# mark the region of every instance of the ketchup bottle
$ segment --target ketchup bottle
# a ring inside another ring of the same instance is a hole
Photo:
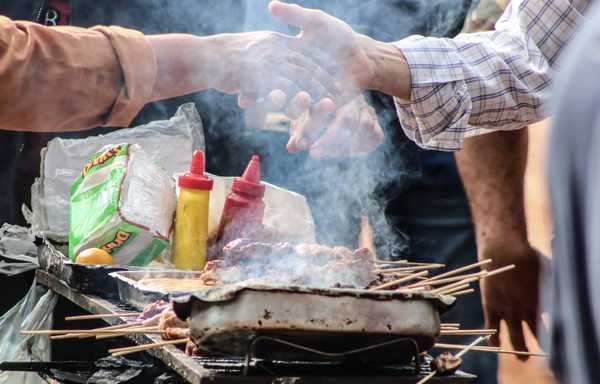
[[[232,188],[225,201],[218,232],[217,240],[226,243],[237,238],[243,237],[256,231],[261,229],[264,216],[265,205],[263,201],[265,190],[265,185],[261,183],[260,166],[260,159],[258,155],[253,155],[242,176],[233,181]]]

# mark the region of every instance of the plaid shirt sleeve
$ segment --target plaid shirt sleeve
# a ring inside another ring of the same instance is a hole
[[[424,148],[447,150],[459,150],[465,138],[499,130],[517,129],[543,118],[552,73],[559,54],[581,23],[583,12],[591,0],[513,0],[497,24],[495,31],[460,35],[452,39],[428,38],[420,36],[413,36],[395,43],[404,55],[410,68],[412,86],[410,102],[395,99],[398,115],[407,136]]]

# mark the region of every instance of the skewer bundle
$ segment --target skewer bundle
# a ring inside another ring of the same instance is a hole
[[[399,278],[378,285],[368,289],[377,290],[395,289],[407,292],[411,292],[425,289],[434,294],[458,296],[466,295],[475,291],[470,284],[477,281],[511,270],[515,268],[514,264],[509,265],[490,271],[485,269],[475,272],[463,273],[478,268],[482,268],[493,261],[491,259],[487,259],[430,277],[426,278],[430,271],[444,267],[444,264],[428,263],[412,263],[402,260],[394,262],[390,261],[376,260],[377,269],[373,271],[384,276],[393,275]]]

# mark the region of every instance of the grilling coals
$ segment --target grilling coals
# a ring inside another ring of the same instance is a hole
[[[266,284],[307,286],[321,288],[343,287],[352,288],[365,288],[378,278],[374,271],[373,257],[368,249],[364,248],[353,251],[344,247],[331,247],[315,244],[306,244],[294,245],[286,242],[274,243],[259,242],[243,238],[232,241],[224,247],[220,258],[207,263],[202,277],[207,284],[232,284],[249,281]]]

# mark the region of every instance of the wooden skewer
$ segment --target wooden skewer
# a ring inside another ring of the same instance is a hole
[[[388,274],[400,272],[414,272],[424,270],[442,268],[446,266],[442,264],[432,264],[430,265],[419,266],[409,267],[405,267],[385,269],[375,269],[374,271],[375,273]]]
[[[433,263],[415,262],[407,261],[404,263],[410,266],[430,266],[432,265],[437,266],[441,266],[445,267],[447,265],[440,263]]]
[[[487,347],[484,346],[472,348],[473,351],[488,352],[493,352],[501,354],[508,354],[525,356],[542,357],[547,357],[547,354],[543,353],[530,352],[524,351],[519,351],[504,349],[497,347]],[[447,349],[459,349],[464,348],[464,345],[453,344],[439,343],[434,344],[434,348]]]
[[[69,333],[64,335],[56,335],[49,337],[53,340],[61,340],[75,338],[86,338],[95,336],[91,335],[82,333]],[[128,323],[99,328],[91,329],[95,331],[100,331],[118,329],[128,328],[137,326],[142,324],[142,322],[137,322],[133,323]]]
[[[377,259],[373,261],[377,264],[406,264],[409,262],[406,260],[385,260]]]
[[[380,290],[388,288],[394,287],[404,282],[406,282],[427,274],[429,272],[427,271],[423,271],[417,273],[400,278],[368,289],[371,290]]]
[[[137,346],[121,348],[110,349],[109,352],[115,357],[137,352],[145,351],[148,350],[158,348],[169,345],[174,345],[183,344],[187,343],[189,339],[185,338],[186,339],[181,339],[165,341],[154,343]]]
[[[458,358],[462,357],[462,356],[470,350],[471,350],[478,344],[489,338],[491,336],[482,336],[477,339],[467,346],[463,346],[463,349],[455,356]],[[437,374],[437,370],[433,370],[432,372],[418,382],[417,384],[423,384],[430,380],[432,378]]]
[[[442,292],[441,294],[448,295],[452,295],[456,292],[460,292],[462,290],[470,289],[470,284],[467,283],[467,284],[460,285],[456,287]]]
[[[478,344],[489,338],[489,336],[482,336],[484,337],[480,337],[467,346],[463,346],[463,348],[455,357],[459,358],[461,357],[476,346]],[[418,382],[417,384],[423,384],[430,380],[432,378],[437,374],[437,371],[433,370],[432,372]]]
[[[455,288],[472,282],[477,281],[481,278],[478,277],[473,277],[465,279],[440,287],[431,291],[433,293],[442,294]]]
[[[98,314],[91,315],[71,316],[65,318],[66,321],[86,320],[93,319],[113,318],[118,317],[136,317],[140,315],[140,313],[136,312],[125,312],[121,313]]]
[[[433,293],[448,294],[453,291],[457,287],[461,285],[460,283],[468,283],[490,277],[513,269],[517,266],[513,264],[487,272],[481,276],[468,278],[449,285],[432,290]]]
[[[476,346],[484,341],[488,340],[491,336],[492,335],[488,335],[486,336],[482,336],[475,340],[471,343],[465,347],[458,353],[454,356],[457,358],[460,358],[469,351],[473,349]]]
[[[453,330],[458,330],[461,328],[457,327],[442,327],[440,328],[442,331]]]
[[[467,289],[461,290],[460,291],[452,292],[451,295],[456,297],[460,296],[474,292],[475,292],[475,289],[471,288]]]
[[[484,276],[488,273],[487,270],[481,270],[483,271],[463,275],[445,278],[431,281],[432,278],[427,279],[422,281],[411,284],[409,287],[430,286],[442,285],[448,283],[459,281],[467,278]]]
[[[165,333],[167,331],[162,330],[142,328],[137,329],[135,328],[131,330],[125,329],[120,329],[100,331],[92,330],[22,330],[20,334],[27,335],[59,335],[72,333],[85,334],[90,334],[92,335],[101,334],[136,333],[161,334]]]
[[[124,333],[106,334],[102,334],[92,335],[89,337],[95,337],[97,340],[111,338],[119,337],[127,335],[129,333]],[[128,331],[132,331],[140,329],[143,330],[145,329],[150,330],[159,330],[158,326],[154,326],[150,327],[141,327],[129,328],[125,330]]]
[[[497,333],[497,330],[493,329],[482,329],[464,330],[466,329],[460,330],[446,330],[442,329],[440,333],[443,336],[479,336],[492,335]]]
[[[137,321],[139,322],[127,323],[128,326],[125,326],[121,328],[114,328],[117,329],[128,329],[139,328],[143,326],[144,322],[142,321]],[[99,335],[86,335],[79,338],[83,338],[94,337],[98,338]],[[155,328],[158,329],[158,327]]]
[[[490,259],[486,259],[473,264],[468,265],[463,267],[437,275],[428,279],[429,282],[434,281],[439,279],[448,277],[453,276],[462,272],[482,266],[490,263],[493,261]]]
[[[400,288],[396,290],[394,291],[396,292],[410,294],[424,290],[424,288],[420,287],[421,288],[409,289]]]
[[[460,327],[460,323],[441,323],[442,328],[443,327],[445,326],[452,327]]]
[[[517,267],[513,264],[502,267],[488,272],[486,276],[484,277],[490,277],[513,269]]]

